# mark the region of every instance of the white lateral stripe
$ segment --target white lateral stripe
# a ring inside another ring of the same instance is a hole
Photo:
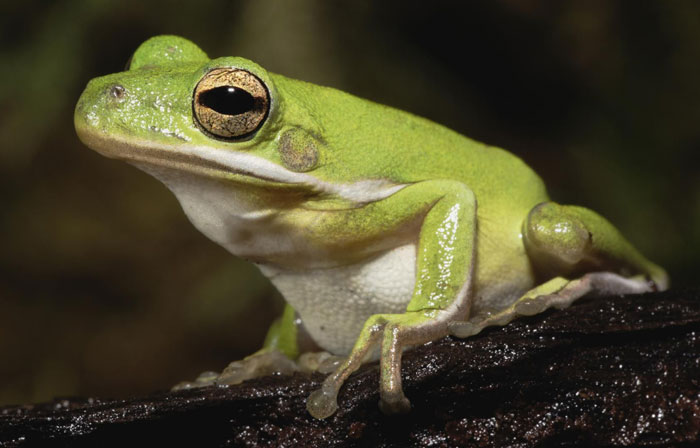
[[[231,172],[283,183],[309,185],[320,191],[333,194],[354,202],[365,203],[380,200],[390,196],[402,189],[405,184],[396,184],[383,180],[363,180],[351,183],[336,184],[324,181],[306,173],[293,172],[266,159],[250,154],[224,150],[203,146],[194,146],[185,144],[176,146],[168,145],[160,145],[150,142],[145,146],[154,149],[159,149],[165,152],[176,152],[200,158],[228,168]]]

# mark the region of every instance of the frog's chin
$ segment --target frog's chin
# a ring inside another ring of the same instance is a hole
[[[122,160],[140,167],[150,166],[214,178],[244,181],[248,179],[253,182],[287,183],[303,183],[301,179],[294,179],[287,175],[288,171],[266,160],[247,154],[237,154],[230,151],[192,145],[185,143],[166,144],[143,140],[103,135],[85,129],[77,128],[80,139],[86,146],[107,157]]]
[[[166,144],[129,138],[102,135],[82,126],[76,126],[81,141],[90,148],[107,157],[124,160],[140,167],[149,165],[197,175],[231,181],[258,184],[283,185],[304,189],[310,192],[332,195],[357,203],[366,203],[384,199],[406,186],[382,179],[369,179],[346,183],[334,183],[323,180],[310,174],[291,171],[280,165],[253,154],[206,146],[183,143]]]

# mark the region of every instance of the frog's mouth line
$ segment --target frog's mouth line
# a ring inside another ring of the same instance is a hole
[[[362,180],[350,183],[333,183],[322,180],[307,173],[300,173],[291,171],[266,159],[250,154],[202,146],[183,144],[170,145],[113,137],[106,138],[87,129],[78,129],[79,137],[85,145],[107,157],[123,160],[128,162],[159,166],[208,177],[221,177],[240,176],[278,184],[304,186],[315,192],[338,196],[344,199],[361,204],[377,201],[392,195],[403,188],[405,184],[397,184],[384,180]]]
[[[84,144],[99,153],[107,157],[133,163],[160,166],[184,172],[210,176],[235,174],[270,182],[285,183],[294,183],[273,175],[265,175],[253,170],[235,167],[199,155],[189,147],[182,145],[161,145],[151,142],[143,143],[133,140],[119,139],[112,137],[107,138],[87,132],[79,132],[80,137]]]

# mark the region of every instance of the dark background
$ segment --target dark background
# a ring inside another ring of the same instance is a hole
[[[40,401],[63,395],[127,396],[163,389],[206,370],[216,370],[258,348],[268,325],[281,308],[281,298],[256,270],[204,238],[188,223],[174,197],[156,180],[121,162],[105,159],[84,147],[75,136],[72,120],[74,104],[88,79],[121,70],[140,42],[156,34],[180,34],[199,44],[210,56],[239,55],[255,60],[270,71],[337,88],[425,116],[476,139],[511,150],[536,169],[546,181],[554,200],[591,207],[613,221],[645,254],[669,270],[674,286],[695,285],[700,255],[700,1],[580,0],[386,1],[268,0],[172,2],[66,0],[5,2],[0,9],[0,404]]]

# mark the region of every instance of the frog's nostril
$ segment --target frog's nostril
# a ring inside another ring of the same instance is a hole
[[[126,91],[124,87],[120,85],[113,85],[109,91],[109,95],[113,98],[119,100],[123,98],[124,98]]]

